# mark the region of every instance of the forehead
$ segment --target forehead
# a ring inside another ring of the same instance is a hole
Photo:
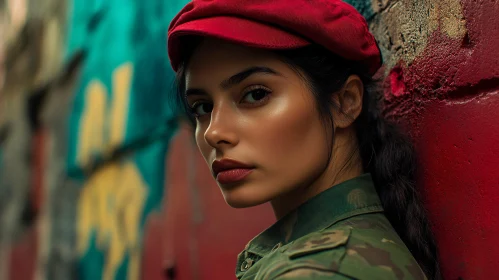
[[[247,47],[216,39],[207,38],[203,40],[194,52],[186,69],[186,80],[187,84],[195,84],[205,81],[219,81],[227,78],[235,73],[253,66],[262,66],[269,67],[284,74],[286,72],[291,71],[291,68],[281,61],[277,55],[269,51]]]

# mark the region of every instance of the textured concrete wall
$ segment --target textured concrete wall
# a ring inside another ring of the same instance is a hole
[[[499,85],[499,2],[492,0],[418,0],[376,1],[371,5],[375,14],[370,21],[370,26],[380,43],[386,64],[381,74],[385,76],[385,113],[390,117],[406,124],[416,144],[420,161],[420,186],[424,192],[439,247],[442,267],[445,279],[499,279],[499,203],[499,123],[498,119]]]

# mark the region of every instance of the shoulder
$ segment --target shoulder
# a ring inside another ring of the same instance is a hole
[[[265,271],[263,279],[357,279],[404,279],[415,280],[426,279],[414,258],[383,215],[363,215],[348,219],[327,229],[309,234],[283,247],[279,250],[274,262]]]
[[[348,242],[345,247],[345,255],[341,262],[339,270],[341,272],[359,279],[401,279],[422,280],[426,278],[416,261],[406,246],[383,214],[369,214],[350,218],[337,226],[350,228],[351,232]]]

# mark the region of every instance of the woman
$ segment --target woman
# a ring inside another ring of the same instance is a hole
[[[168,46],[172,67],[178,73],[179,98],[194,124],[196,142],[220,188],[227,203],[234,207],[248,207],[270,202],[278,222],[251,240],[238,258],[236,274],[239,279],[433,279],[439,278],[435,245],[421,204],[414,186],[414,157],[411,145],[395,128],[380,116],[372,86],[372,76],[381,65],[380,51],[363,18],[353,7],[340,1],[328,0],[194,0],[181,11],[170,25]]]

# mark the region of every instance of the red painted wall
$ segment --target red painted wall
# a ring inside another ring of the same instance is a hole
[[[416,139],[423,168],[422,185],[426,187],[428,207],[434,221],[443,264],[443,270],[448,279],[456,279],[461,276],[465,279],[499,279],[499,218],[499,122],[499,89],[485,93],[486,97],[478,98],[464,102],[444,100],[432,102],[426,105],[425,112],[421,119],[422,131]]]
[[[235,279],[235,273],[236,257],[248,242],[255,236],[273,223],[275,219],[270,206],[264,205],[248,209],[233,209],[226,204],[219,189],[209,171],[208,167],[198,151],[192,139],[192,133],[185,127],[173,141],[168,161],[169,168],[167,178],[166,217],[164,227],[165,233],[163,237],[165,241],[164,266],[172,265],[177,272],[175,279],[181,280],[202,279]]]
[[[467,33],[462,38],[452,39],[439,29],[432,34],[424,51],[407,67],[403,62],[391,70],[386,82],[387,115],[407,125],[415,141],[421,164],[420,184],[423,189],[439,247],[443,273],[446,279],[499,279],[499,191],[499,16],[499,2],[490,0],[486,1],[462,0],[461,4]]]

